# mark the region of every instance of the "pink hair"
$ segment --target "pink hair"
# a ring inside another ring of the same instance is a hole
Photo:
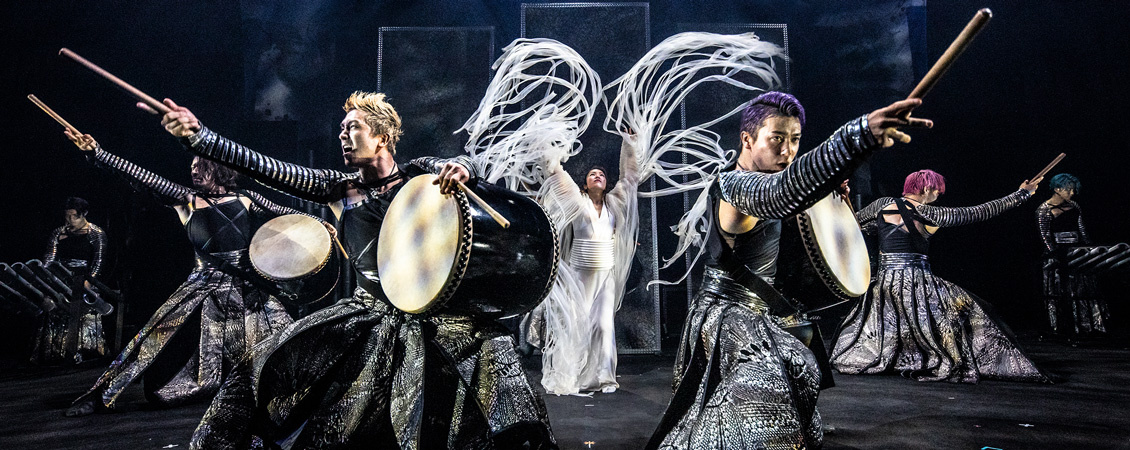
[[[945,193],[945,180],[943,176],[929,169],[925,169],[909,174],[904,182],[903,195],[918,194],[922,193],[928,188],[938,189],[939,195]]]

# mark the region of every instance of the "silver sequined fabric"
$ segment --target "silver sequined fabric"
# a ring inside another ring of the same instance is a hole
[[[468,317],[417,317],[395,310],[359,288],[354,297],[309,315],[260,345],[236,368],[204,416],[192,439],[192,449],[245,449],[257,441],[276,442],[285,440],[293,448],[555,448],[542,399],[532,388],[515,353],[513,339],[502,330]]]
[[[702,288],[694,299],[684,330],[675,369],[675,396],[648,448],[673,449],[782,449],[819,448],[823,438],[821,418],[816,409],[820,376],[814,356],[800,341],[780,328],[754,294],[731,280],[720,270],[707,267]]]
[[[989,314],[987,305],[979,298],[959,287],[934,275],[925,255],[913,253],[881,254],[879,269],[868,293],[847,316],[835,341],[831,363],[840,373],[857,374],[900,373],[922,381],[942,381],[975,383],[984,378],[1007,380],[1043,382],[1049,381],[1019,348],[1011,332]]]
[[[169,298],[130,341],[92,388],[91,393],[101,392],[101,399],[107,407],[112,407],[123,390],[156,362],[165,367],[179,368],[167,379],[158,380],[147,376],[145,390],[148,400],[168,406],[206,399],[218,390],[223,380],[225,368],[233,366],[247,349],[293,321],[277,300],[218,270],[200,267]],[[167,346],[179,334],[200,334],[196,349],[172,349]],[[198,329],[185,329],[186,324],[199,322]]]

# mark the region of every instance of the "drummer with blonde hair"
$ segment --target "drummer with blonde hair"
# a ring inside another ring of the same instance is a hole
[[[472,177],[473,165],[465,155],[448,160],[432,157],[417,158],[403,165],[393,159],[402,130],[401,117],[381,93],[356,92],[346,100],[338,138],[347,171],[313,169],[277,160],[242,146],[201,125],[192,112],[166,99],[163,126],[192,152],[232,168],[261,183],[300,198],[329,205],[339,220],[340,233],[359,283],[353,296],[307,316],[250,354],[216,398],[193,437],[192,448],[244,447],[257,438],[267,442],[291,441],[294,448],[306,448],[332,442],[347,446],[364,444],[377,448],[461,448],[482,446],[544,448],[555,447],[544,404],[522,370],[513,341],[506,329],[492,320],[462,315],[411,316],[392,307],[383,293],[377,267],[377,240],[391,201],[412,176],[433,173],[442,192],[451,193]]]

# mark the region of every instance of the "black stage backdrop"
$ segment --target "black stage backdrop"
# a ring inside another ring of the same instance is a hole
[[[422,153],[450,155],[464,142],[450,133],[471,113],[489,74],[488,65],[507,43],[522,35],[523,8],[549,6],[548,2],[482,1],[358,2],[354,1],[244,2],[156,0],[147,2],[9,2],[1,7],[3,46],[0,149],[0,260],[8,263],[41,257],[50,230],[61,224],[61,205],[66,196],[79,195],[91,201],[91,220],[107,229],[111,245],[107,278],[128,295],[125,333],[133,332],[182,280],[191,266],[192,252],[173,213],[86,164],[54,123],[25,100],[34,93],[108,149],[177,182],[188,183],[189,156],[123,93],[56,53],[66,46],[156,97],[170,97],[193,109],[207,126],[271,155],[317,167],[341,168],[336,132],[343,100],[354,90],[389,89],[393,103],[405,114],[406,142],[416,142]],[[764,30],[766,39],[788,29],[789,88],[809,111],[802,149],[812,148],[845,121],[904,96],[979,7],[993,8],[994,20],[915,114],[936,120],[935,130],[914,133],[914,143],[877,155],[852,185],[860,201],[898,193],[905,174],[928,167],[947,176],[947,192],[938,205],[971,205],[1006,195],[1060,152],[1069,156],[1053,174],[1068,170],[1084,182],[1080,201],[1091,233],[1100,244],[1128,241],[1127,212],[1119,205],[1128,158],[1123,129],[1130,42],[1124,31],[1130,11],[1118,2],[1031,1],[1027,2],[898,0],[855,2],[825,0],[805,2],[735,1],[667,1],[601,4],[646,11],[645,39],[652,45],[679,31],[741,29],[755,24],[781,26]],[[1036,329],[1040,316],[1036,295],[1038,243],[1033,216],[1034,207],[1050,193],[1044,185],[1032,202],[991,222],[943,231],[933,240],[934,271],[988,300],[1016,329]],[[679,334],[687,291],[677,287],[659,294],[664,342]],[[680,212],[678,202],[659,205],[654,224],[660,260],[671,245],[667,227]],[[1118,327],[1126,327],[1126,281],[1110,276],[1105,282]],[[381,59],[381,39],[411,34],[424,46]],[[604,55],[586,55],[608,83],[633,63]],[[10,339],[19,319],[3,317],[3,338]],[[609,36],[627,31],[577,25]],[[553,32],[567,41],[577,38],[556,27]],[[18,346],[5,346],[5,356],[18,356]],[[599,117],[586,137],[599,136]],[[461,72],[437,78],[445,66]]]

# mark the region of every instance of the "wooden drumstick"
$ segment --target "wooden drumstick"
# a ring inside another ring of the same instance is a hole
[[[987,24],[992,16],[991,10],[987,8],[979,10],[919,83],[908,97],[921,99],[929,92],[955,61],[965,50],[974,38]]]
[[[1029,180],[1031,181],[1036,180],[1044,176],[1060,162],[1067,155],[1064,153],[1060,153],[1055,159],[1042,170],[1034,177]]]
[[[30,93],[27,98],[56,121],[76,136],[82,136],[82,133],[73,126],[34,95]]]
[[[66,48],[62,48],[59,52],[60,55],[65,56],[75,61],[91,70],[110,81],[134,97],[147,105],[162,114],[168,113],[170,109],[162,103],[98,66]]]
[[[350,259],[349,255],[346,251],[344,247],[336,235],[332,235],[331,237],[334,242],[337,246],[343,255],[346,259]]]
[[[508,228],[510,226],[510,222],[471,190],[465,186],[462,182],[457,182],[460,189],[470,198],[490,215],[498,224],[504,228]]]

